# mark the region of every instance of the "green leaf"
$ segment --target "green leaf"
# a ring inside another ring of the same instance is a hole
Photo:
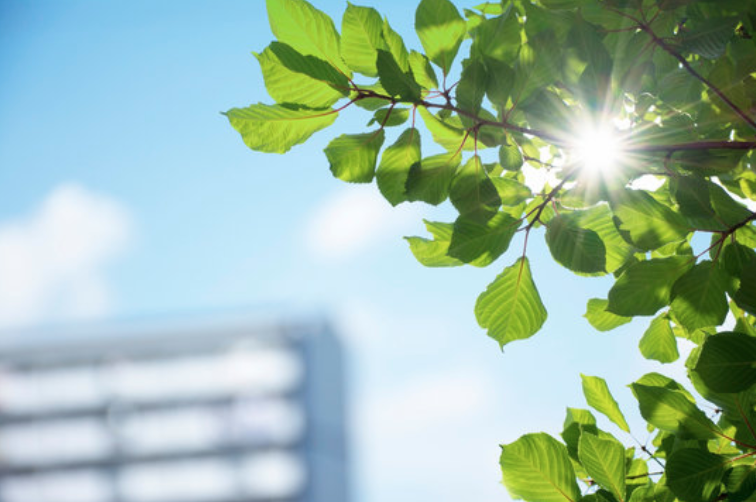
[[[726,225],[731,226],[741,224],[753,215],[743,204],[736,202],[722,187],[713,183],[709,183],[709,188],[712,206],[717,215],[723,220]]]
[[[702,346],[700,354],[694,368],[708,388],[716,392],[727,393],[734,393],[748,390],[756,381],[756,338],[737,332],[723,332],[707,338]]]
[[[559,65],[555,57],[554,47],[556,42],[552,37],[539,43],[532,40],[521,46],[514,69],[514,81],[511,94],[514,100],[518,102],[525,101],[533,92],[542,88],[553,81],[556,75],[554,69]]]
[[[253,150],[270,153],[284,153],[294,146],[307,140],[312,134],[332,124],[339,115],[332,109],[318,109],[296,108],[279,105],[256,104],[245,108],[233,108],[225,113],[231,125],[240,133],[245,144]]]
[[[386,18],[383,24],[383,36],[389,51],[403,72],[406,72],[410,70],[409,55],[403,40],[401,36],[392,29]]]
[[[450,185],[457,168],[461,160],[461,155],[445,153],[425,158],[412,166],[406,183],[407,198],[411,201],[422,201],[434,205],[438,205],[447,199],[449,195]]]
[[[273,42],[262,53],[255,55],[260,65],[266,88],[270,96],[278,103],[289,103],[314,108],[328,108],[340,99],[348,95],[349,84],[346,78],[333,67],[327,63],[312,56],[303,56],[287,45],[279,42]]]
[[[450,198],[452,203],[461,215],[475,215],[482,219],[494,215],[501,204],[501,200],[495,187],[482,164],[479,156],[473,156],[455,175],[452,181],[450,189]]]
[[[602,42],[602,37],[594,26],[586,22],[582,18],[578,18],[569,34],[567,41],[568,47],[575,49],[578,56],[586,65],[579,79],[581,97],[593,105],[602,105],[601,99],[604,99],[609,86],[612,69],[612,59]]]
[[[529,338],[539,330],[547,318],[547,314],[532,278],[528,258],[520,258],[511,266],[506,268],[488,287],[485,292],[480,295],[475,306],[476,317],[481,327],[488,330],[488,335],[497,340],[502,347],[511,341]]]
[[[428,58],[442,69],[444,74],[448,74],[454,59],[467,30],[465,22],[454,5],[448,0],[422,0],[416,9],[415,28]]]
[[[388,48],[383,38],[383,21],[379,13],[373,8],[357,6],[348,2],[342,21],[341,46],[341,53],[345,61],[351,69],[370,77],[375,77],[377,73],[376,65],[377,53],[379,49],[384,50]]]
[[[499,150],[499,162],[504,169],[510,171],[519,171],[523,164],[523,157],[519,148],[515,143],[510,145],[502,145]]]
[[[533,197],[533,195],[529,188],[517,181],[513,179],[501,177],[493,177],[491,180],[495,187],[503,205],[508,206],[515,206],[524,202]]]
[[[680,384],[676,381],[669,377],[656,372],[652,372],[646,374],[636,381],[637,384],[655,387],[662,387],[671,390],[677,391],[684,395],[690,402],[695,404],[695,400],[691,394]]]
[[[675,283],[671,292],[671,306],[673,314],[679,323],[689,331],[709,326],[717,326],[723,323],[728,311],[727,301],[725,292],[726,288],[725,276],[718,264],[708,261],[703,261],[695,266],[680,277]]]
[[[678,435],[683,439],[694,439],[705,440],[715,438],[718,430],[717,426],[709,420],[703,412],[682,392],[656,386],[649,386],[635,383],[630,386],[639,402],[641,414],[646,421],[659,429]]]
[[[437,222],[424,221],[426,228],[433,236],[433,240],[417,237],[405,237],[415,258],[423,265],[429,267],[440,267],[459,266],[463,264],[460,260],[448,256],[448,250],[452,235],[453,229],[453,224]]]
[[[512,64],[515,60],[521,46],[521,27],[513,9],[509,9],[505,14],[486,20],[475,30],[470,54],[477,58],[488,58]]]
[[[726,458],[697,448],[684,448],[675,451],[670,455],[665,468],[668,488],[679,498],[687,502],[712,502],[717,499],[728,462]]]
[[[676,280],[691,267],[691,259],[687,257],[676,256],[671,258],[655,259],[638,262],[631,265],[622,273],[608,293],[608,305],[607,310],[621,316],[653,315],[660,309],[669,304],[672,287]]]
[[[424,55],[414,50],[409,53],[409,64],[413,75],[418,83],[425,89],[434,89],[438,88],[438,82],[434,71],[430,63],[430,60]]]
[[[384,141],[384,131],[380,129],[373,132],[363,134],[351,135],[344,134],[331,141],[324,151],[329,162],[331,171],[335,177],[344,181],[356,183],[370,183],[374,176],[378,153]]]
[[[392,97],[397,97],[404,101],[415,102],[420,100],[420,86],[415,82],[411,73],[403,71],[390,53],[383,50],[378,50],[378,55],[376,64],[381,85]]]
[[[604,379],[600,377],[592,376],[588,376],[581,374],[583,393],[589,406],[603,414],[624,431],[629,432],[629,427],[617,403],[612,396]]]
[[[476,116],[479,115],[481,107],[486,91],[488,83],[488,73],[484,64],[478,60],[466,60],[461,76],[456,88],[456,94],[457,104],[460,109]],[[470,126],[474,125],[472,119],[462,116],[463,123]]]
[[[382,127],[391,127],[404,124],[408,119],[410,110],[407,108],[383,108],[376,111],[373,117],[367,125],[369,126],[374,124],[378,124]]]
[[[741,308],[753,315],[756,315],[756,280],[752,280],[756,275],[756,261],[752,260],[743,266],[740,278],[740,284],[738,289],[733,298],[736,304]]]
[[[568,407],[561,435],[567,447],[569,455],[576,460],[578,460],[579,439],[585,432],[589,434],[597,435],[598,431],[595,418],[590,411],[584,409],[570,408]]]
[[[421,153],[420,132],[414,128],[407,128],[394,143],[383,152],[376,174],[377,185],[384,197],[394,206],[407,200],[406,186],[411,167],[421,160]]]
[[[577,502],[580,498],[580,492],[575,480],[575,474],[564,446],[546,433],[525,434],[512,444],[503,445],[500,460],[504,484],[512,497],[541,502]]]
[[[564,217],[578,227],[596,232],[605,245],[606,251],[606,271],[613,272],[623,266],[632,256],[636,249],[622,238],[613,221],[611,212],[609,208],[606,204],[601,204],[584,210],[575,211],[564,214]]]
[[[587,309],[584,316],[595,329],[602,332],[609,331],[632,321],[632,317],[626,317],[620,316],[606,310],[608,304],[608,300],[594,298],[589,300],[587,304]]]
[[[745,465],[738,465],[726,474],[725,481],[725,485],[728,496],[728,502],[753,502],[756,497],[756,469]]]
[[[612,209],[615,216],[619,221],[618,228],[627,234],[629,241],[640,249],[646,251],[658,248],[666,244],[684,239],[690,230],[685,222],[684,218],[656,200],[649,194],[641,190],[628,190],[624,191],[623,195],[611,202]]]
[[[606,256],[606,247],[597,233],[591,230],[580,228],[567,218],[558,215],[547,222],[546,240],[552,255],[555,260],[570,270],[581,273],[590,273],[605,272]]]
[[[624,501],[626,488],[625,479],[626,474],[625,449],[618,441],[601,439],[590,434],[581,434],[578,451],[579,459],[591,478],[602,487],[610,491],[619,502]]]
[[[682,176],[675,180],[675,185],[674,196],[677,203],[682,214],[687,217],[705,221],[714,219],[716,215],[710,201],[709,188],[707,182],[698,176]],[[719,221],[714,220],[710,225],[718,225],[711,230],[723,230],[722,225]]]
[[[519,221],[506,213],[500,212],[485,222],[462,215],[456,220],[448,252],[450,256],[472,265],[481,267],[489,265],[508,249],[510,243],[519,226]]]
[[[735,17],[727,17],[729,18],[711,19],[691,30],[681,30],[680,40],[683,50],[697,54],[709,59],[717,59],[724,55],[728,42],[735,36],[735,28],[739,20]]]
[[[647,359],[655,360],[664,363],[670,363],[676,361],[679,357],[676,339],[669,320],[666,316],[659,316],[652,321],[640,341],[639,348],[643,356]]]
[[[326,62],[339,69],[346,77],[351,77],[351,72],[340,56],[340,45],[339,36],[331,18],[304,0],[266,0],[269,22],[272,32],[280,42],[286,43],[302,55],[312,55]]]
[[[474,142],[462,128],[458,128],[450,125],[437,116],[428,111],[425,107],[418,107],[418,111],[435,142],[441,146],[449,152],[456,152],[461,149],[468,150],[473,150],[475,147]]]
[[[499,109],[507,105],[515,80],[515,74],[513,69],[506,63],[491,59],[485,61],[488,69],[488,85],[486,92],[488,98],[492,104]]]

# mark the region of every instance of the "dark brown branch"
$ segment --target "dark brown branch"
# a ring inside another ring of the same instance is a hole
[[[652,38],[654,43],[680,62],[681,65],[693,76],[709,88],[738,115],[754,129],[756,129],[756,122],[734,103],[715,85],[696,71],[685,58],[671,47],[663,40],[655,34],[648,24],[640,23],[638,27]]]
[[[625,152],[666,152],[689,151],[712,150],[756,150],[756,141],[700,141],[696,142],[682,143],[666,145],[644,145],[632,146],[624,149]]]
[[[721,236],[695,258],[699,258],[714,248],[720,245],[720,249],[717,253],[717,258],[719,255],[719,251],[721,251],[721,247],[727,238],[734,234],[738,230],[753,221],[756,221],[756,212],[750,214],[751,215],[724,231],[713,233],[719,233]],[[755,449],[756,449],[756,446],[750,445],[746,445]],[[724,436],[727,439],[731,439]],[[754,436],[755,440],[756,436]]]
[[[483,119],[473,113],[459,108],[451,104],[451,97],[447,95],[448,101],[442,104],[423,100],[413,105],[433,109],[446,110],[471,119],[476,122],[474,127],[479,128],[483,126],[497,127],[522,134],[534,136],[550,142],[556,146],[567,148],[571,145],[567,139],[542,130],[518,126],[505,120],[498,121]],[[756,141],[736,141],[714,140],[663,145],[651,145],[645,144],[629,145],[622,150],[626,153],[645,153],[713,150],[756,150]],[[369,98],[383,99],[392,104],[397,104],[396,99],[390,96],[377,93],[371,90],[359,89],[358,95],[353,101]]]

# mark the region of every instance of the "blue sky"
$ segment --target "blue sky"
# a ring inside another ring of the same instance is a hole
[[[154,316],[212,315],[244,310],[261,314],[326,315],[340,331],[348,351],[354,494],[359,502],[435,500],[507,500],[497,468],[498,446],[530,431],[560,432],[565,406],[584,407],[579,372],[606,377],[643,442],[646,437],[626,385],[656,366],[642,360],[636,348],[645,322],[635,322],[606,335],[595,332],[582,317],[588,297],[605,297],[609,280],[577,278],[551,261],[540,237],[531,240],[529,252],[536,281],[550,315],[544,330],[529,342],[508,345],[503,354],[476,324],[472,310],[477,296],[502,268],[515,260],[522,243],[516,239],[509,253],[486,269],[425,269],[414,260],[401,236],[423,234],[422,217],[449,221],[450,210],[407,204],[392,209],[371,186],[349,186],[332,178],[322,149],[330,137],[363,126],[369,118],[350,116],[283,156],[250,152],[219,112],[267,99],[253,51],[260,51],[272,40],[263,2],[33,1],[0,2],[0,322],[11,340],[14,327],[67,323],[85,319],[137,319]],[[420,47],[412,30],[415,2],[384,0],[374,3],[411,47]],[[318,0],[314,4],[338,20],[347,2]]]

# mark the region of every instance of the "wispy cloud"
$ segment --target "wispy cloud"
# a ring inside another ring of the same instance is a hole
[[[313,213],[307,223],[305,233],[305,242],[309,251],[319,258],[327,260],[337,260],[351,258],[386,239],[399,239],[403,231],[410,228],[419,220],[418,211],[413,205],[404,204],[393,208],[382,197],[373,185],[346,185],[320,205]]]
[[[130,243],[133,225],[127,210],[121,205],[108,197],[94,193],[76,184],[63,184],[54,189],[31,214],[10,221],[0,222],[0,326],[28,325],[50,320],[99,316],[107,313],[111,305],[111,296],[104,274],[105,267]]]

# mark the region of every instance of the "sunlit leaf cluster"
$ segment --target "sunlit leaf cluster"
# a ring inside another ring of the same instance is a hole
[[[638,317],[651,317],[638,337],[641,354],[666,364],[679,360],[678,338],[697,345],[685,364],[697,398],[680,383],[652,372],[630,385],[653,437],[652,444],[626,447],[631,429],[605,383],[600,377],[582,376],[586,403],[618,427],[617,436],[600,429],[590,410],[568,409],[561,441],[539,432],[502,446],[501,463],[505,486],[512,496],[534,502],[671,502],[756,501],[756,171],[756,2],[748,0],[500,0],[460,9],[448,0],[420,0],[415,16],[416,39],[406,42],[376,9],[347,3],[342,19],[336,22],[305,0],[267,0],[268,19],[276,40],[256,55],[272,104],[256,104],[227,111],[229,121],[253,151],[283,153],[333,124],[341,113],[363,114],[365,128],[336,136],[326,145],[324,158],[335,178],[352,183],[375,183],[390,205],[414,202],[449,206],[457,215],[453,221],[425,221],[428,236],[407,237],[411,253],[429,267],[493,266],[492,281],[475,303],[476,320],[500,346],[535,335],[548,318],[526,255],[535,238],[543,238],[555,262],[580,276],[611,278],[606,297],[589,300],[584,317],[598,331],[610,331]]]

